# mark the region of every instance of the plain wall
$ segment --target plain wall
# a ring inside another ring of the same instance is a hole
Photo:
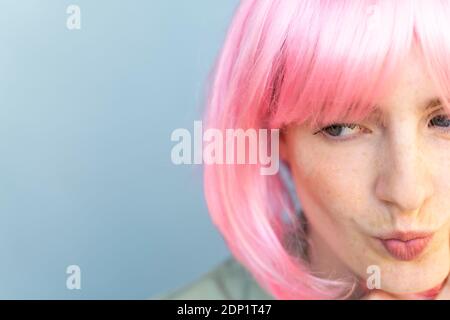
[[[0,298],[33,299],[112,299],[147,298],[192,281],[229,255],[224,241],[210,221],[203,196],[200,166],[175,166],[171,161],[170,154],[174,143],[169,138],[175,128],[186,128],[192,131],[193,121],[201,118],[205,81],[221,46],[238,0],[129,0],[125,1],[113,0],[1,0],[0,5],[0,246]],[[81,269],[81,290],[68,290],[66,286],[66,267],[77,264]],[[81,8],[81,30],[68,30],[66,9],[72,3]]]

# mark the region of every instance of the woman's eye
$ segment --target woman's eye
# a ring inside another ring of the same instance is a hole
[[[450,120],[448,116],[446,115],[438,115],[430,120],[430,125],[444,128],[444,130],[450,130]]]
[[[360,130],[360,126],[356,124],[351,124],[342,123],[338,124],[334,124],[326,127],[322,129],[318,132],[317,133],[321,132],[324,133],[329,136],[334,137],[339,137],[337,138],[343,137],[347,137],[358,131],[359,128]],[[358,128],[357,131],[353,129]]]
[[[350,123],[338,123],[327,126],[321,129],[314,134],[322,133],[329,137],[343,139],[350,137],[355,134],[359,131],[363,129],[362,127],[356,124]],[[433,127],[432,126],[440,128],[442,130],[450,132],[450,120],[449,115],[438,115],[430,120],[429,127]]]

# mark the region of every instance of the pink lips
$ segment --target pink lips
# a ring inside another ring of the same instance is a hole
[[[388,252],[395,258],[399,260],[407,261],[412,260],[418,257],[425,249],[427,245],[430,241],[433,235],[432,233],[414,232],[401,232],[399,233],[395,233],[385,237],[380,238],[380,240]]]

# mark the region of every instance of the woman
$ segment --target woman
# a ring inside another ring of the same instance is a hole
[[[275,299],[449,299],[447,279],[450,267],[450,104],[450,1],[260,0],[243,0],[237,10],[213,74],[205,119],[206,127],[220,129],[279,129],[282,167],[276,175],[261,175],[260,164],[207,164],[204,169],[205,195],[212,220],[224,237],[235,259],[266,294]],[[243,151],[250,152],[248,143]]]

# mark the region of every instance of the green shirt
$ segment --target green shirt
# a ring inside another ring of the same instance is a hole
[[[258,299],[265,300],[272,300],[273,298],[260,287],[248,271],[238,262],[232,257],[230,257],[208,272],[196,280],[170,292],[156,296],[154,299],[162,299],[177,300],[181,299],[192,300],[204,299],[209,300],[228,300],[232,299],[241,300],[254,300]]]

